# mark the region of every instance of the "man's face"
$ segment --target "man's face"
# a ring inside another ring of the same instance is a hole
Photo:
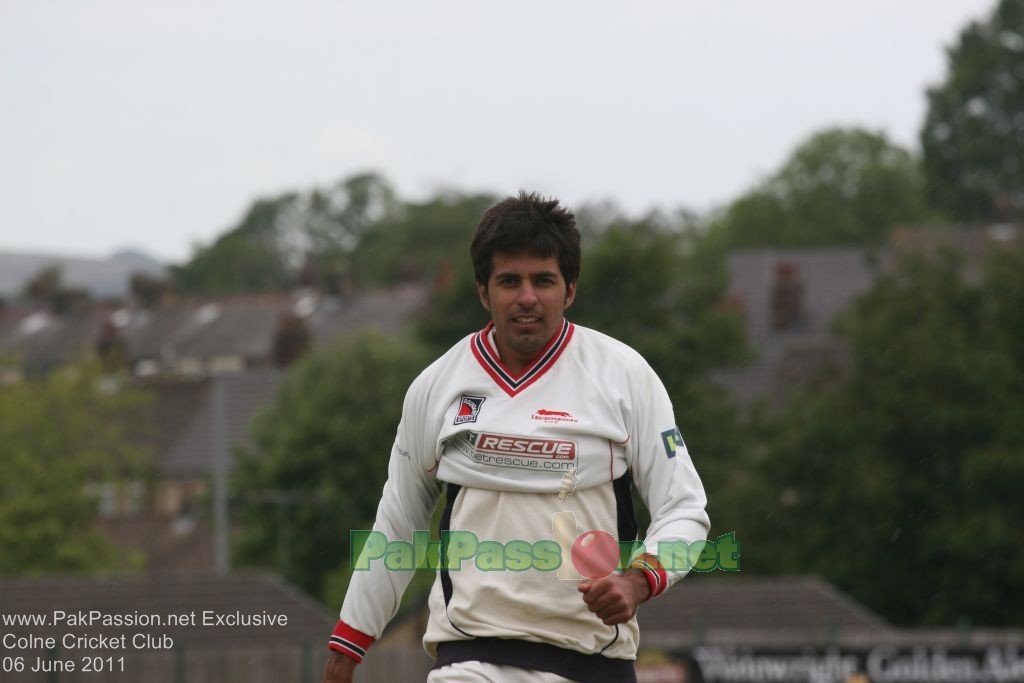
[[[493,267],[487,286],[477,283],[478,292],[483,305],[491,313],[495,328],[495,339],[503,362],[513,371],[519,371],[534,358],[561,325],[565,309],[570,306],[575,297],[576,283],[567,286],[555,257],[541,258],[524,253],[495,253],[492,259]]]

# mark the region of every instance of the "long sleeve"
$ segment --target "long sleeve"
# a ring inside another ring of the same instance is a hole
[[[635,484],[651,514],[651,521],[644,541],[646,551],[662,560],[652,562],[657,581],[652,586],[652,594],[659,594],[682,578],[688,572],[678,561],[678,552],[665,553],[667,543],[674,543],[676,548],[686,547],[676,542],[683,541],[687,546],[706,539],[711,524],[706,511],[706,497],[704,489],[676,423],[669,397],[662,383],[645,361],[632,374],[630,385],[631,414],[628,420],[631,429],[632,463]]]
[[[414,530],[428,530],[432,514],[441,489],[430,472],[434,467],[435,439],[426,425],[427,396],[424,389],[425,381],[422,374],[407,392],[403,408],[403,414],[391,452],[388,474],[372,529],[382,535],[388,542],[397,540],[412,541]],[[402,597],[413,575],[412,571],[388,571],[379,559],[379,546],[367,542],[355,566],[369,569],[355,569],[340,613],[340,621],[330,642],[330,647],[359,661],[398,610]]]

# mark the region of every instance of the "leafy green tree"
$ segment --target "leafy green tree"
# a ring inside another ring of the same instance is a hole
[[[858,129],[835,128],[818,132],[799,145],[783,166],[763,183],[730,204],[712,224],[709,239],[725,248],[746,247],[879,244],[883,240],[896,224],[921,222],[929,217],[924,200],[922,175],[917,160],[907,151],[891,143],[884,134]]]
[[[211,294],[282,291],[290,281],[288,262],[280,244],[280,226],[285,215],[295,210],[299,200],[295,194],[288,194],[272,199],[263,199],[255,201],[238,225],[207,246],[198,248],[188,263],[172,268],[175,286],[181,292],[187,294]]]
[[[468,246],[482,213],[497,200],[490,195],[464,195],[452,192],[439,194],[423,202],[405,202],[392,214],[377,222],[367,230],[353,252],[353,263],[358,283],[366,286],[395,284],[404,281],[419,280],[428,282],[449,276],[454,261],[468,261]]]
[[[697,236],[684,230],[685,223],[650,215],[642,220],[617,222],[605,228],[585,252],[577,299],[570,311],[573,320],[610,335],[632,346],[651,364],[669,391],[678,424],[695,460],[709,496],[709,512],[715,529],[722,533],[735,530],[733,479],[744,471],[747,433],[737,408],[709,377],[710,371],[743,360],[747,352],[742,325],[736,313],[719,305],[725,288],[724,262],[705,258],[705,252],[697,247]]]
[[[115,567],[117,561],[113,547],[96,525],[97,501],[88,491],[91,483],[116,481],[142,465],[142,454],[131,446],[123,433],[124,416],[140,406],[140,395],[125,389],[115,390],[114,379],[101,377],[95,365],[87,364],[53,372],[43,379],[6,385],[0,388],[0,496],[0,573],[13,574],[90,570]]]
[[[997,254],[981,285],[966,284],[955,259],[909,261],[883,279],[853,307],[840,326],[853,354],[845,382],[826,377],[813,391],[796,399],[774,426],[776,430],[746,489],[748,538],[747,569],[776,572],[820,573],[896,623],[949,624],[964,616],[979,624],[1024,624],[1019,610],[1008,598],[1024,580],[1024,553],[1015,530],[1024,515],[1024,503],[1018,493],[1024,485],[1024,429],[1019,418],[1024,408],[1024,250]]]
[[[316,188],[306,193],[291,193],[255,201],[238,224],[207,246],[198,248],[189,262],[174,269],[175,284],[182,293],[218,294],[224,293],[283,291],[296,284],[314,285],[335,293],[352,286],[352,252],[372,228],[396,211],[398,206],[392,189],[383,178],[375,174],[365,173],[352,176],[326,188]]]
[[[1001,214],[1024,209],[1024,88],[1024,0],[1000,0],[986,21],[972,22],[961,32],[958,43],[948,51],[948,73],[944,82],[928,91],[928,111],[921,135],[929,202],[960,220],[984,220],[1009,217]]]
[[[363,255],[355,253],[363,243],[379,232],[379,226],[387,223],[403,209],[387,181],[377,174],[364,173],[349,177],[325,191],[314,190],[290,222],[290,234],[304,263],[302,277],[306,282],[330,293],[345,293],[359,284],[357,271]]]
[[[236,550],[241,562],[277,566],[288,579],[313,594],[324,596],[334,593],[329,583],[349,559],[349,530],[368,528],[375,516],[406,389],[429,360],[420,347],[405,340],[367,336],[308,357],[295,366],[272,409],[256,423],[256,451],[242,454],[232,485],[240,529]],[[280,556],[283,546],[288,557]]]
[[[316,190],[310,193],[307,208],[303,217],[311,251],[321,253],[348,254],[356,248],[368,232],[379,222],[398,210],[398,202],[393,189],[382,176],[372,173],[361,173],[340,181],[326,191]]]
[[[573,319],[627,342],[643,354],[667,384],[682,384],[700,375],[707,370],[742,358],[742,334],[736,317],[715,305],[722,292],[702,281],[707,264],[696,264],[686,255],[687,239],[676,231],[647,221],[619,223],[605,230],[586,251],[579,284],[579,295],[571,310]]]
[[[468,241],[463,258],[454,258],[444,280],[438,284],[429,303],[415,321],[416,336],[421,340],[436,354],[442,353],[463,337],[484,327],[490,319],[488,312],[483,308],[476,290],[474,272],[468,255]]]

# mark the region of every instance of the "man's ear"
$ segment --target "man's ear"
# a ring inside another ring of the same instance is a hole
[[[487,286],[476,281],[476,286],[481,303],[485,309],[485,310],[489,311],[491,310],[487,288]]]
[[[574,282],[567,285],[566,290],[566,302],[564,308],[567,309],[569,308],[575,299],[576,293],[576,287],[578,283]]]

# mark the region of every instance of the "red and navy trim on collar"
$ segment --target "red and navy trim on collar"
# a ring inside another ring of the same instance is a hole
[[[491,346],[489,336],[494,325],[491,321],[486,327],[471,338],[471,350],[482,367],[509,396],[514,396],[528,387],[546,373],[554,364],[572,338],[575,326],[564,319],[560,330],[555,333],[538,355],[523,371],[518,377],[514,376],[504,364],[497,353]]]

